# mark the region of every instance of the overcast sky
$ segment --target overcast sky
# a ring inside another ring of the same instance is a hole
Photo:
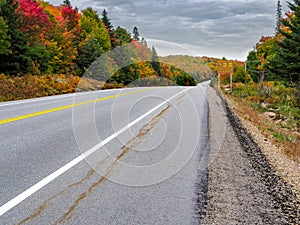
[[[277,0],[103,0],[99,1],[87,0],[70,0],[71,4],[81,9],[91,6],[100,13],[105,8],[108,12],[114,26],[122,26],[132,32],[134,26],[137,26],[141,35],[147,39],[149,45],[155,45],[160,55],[179,54],[202,55],[245,60],[247,54],[259,39],[262,36],[273,35],[276,21],[276,12]],[[48,0],[53,4],[57,5],[63,2],[63,0]],[[282,1],[283,6],[286,2]]]

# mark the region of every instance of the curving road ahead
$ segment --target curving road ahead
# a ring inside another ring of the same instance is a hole
[[[154,224],[198,224],[202,205],[205,199],[206,187],[206,157],[209,149],[208,142],[208,106],[206,97],[207,83],[203,83],[195,87],[137,88],[73,94],[5,103],[0,104],[0,131],[1,135],[0,156],[0,224]]]

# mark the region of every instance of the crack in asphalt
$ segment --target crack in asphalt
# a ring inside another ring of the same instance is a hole
[[[59,224],[70,219],[73,213],[76,208],[80,203],[82,201],[89,195],[87,194],[92,194],[95,188],[102,184],[103,182],[107,180],[109,176],[114,170],[118,163],[120,159],[124,157],[128,152],[136,147],[144,141],[140,139],[142,137],[152,130],[157,123],[158,123],[159,119],[171,106],[169,105],[162,110],[146,124],[140,129],[138,134],[120,149],[123,150],[117,157],[107,170],[104,176],[103,176],[97,181],[92,184],[88,189],[88,191],[84,192],[77,198],[72,206],[64,213],[62,217],[57,220],[54,224],[55,225]]]
[[[18,225],[24,224],[25,223],[39,216],[40,215],[51,205],[50,202],[58,197],[62,195],[70,189],[80,185],[91,177],[96,173],[96,169],[92,169],[87,172],[86,176],[79,181],[71,184],[68,187],[61,191],[57,194],[51,197],[46,200],[30,215],[19,222]],[[97,167],[104,164],[109,157],[109,155],[102,160],[97,163]]]
[[[149,122],[142,126],[137,135],[129,141],[123,146],[121,148],[122,151],[116,158],[108,168],[103,176],[99,180],[95,182],[89,187],[87,191],[80,194],[74,202],[72,206],[70,206],[68,210],[53,224],[56,225],[68,220],[72,217],[74,211],[77,207],[88,195],[93,193],[94,189],[100,185],[107,180],[110,175],[118,164],[119,160],[125,156],[128,152],[136,147],[143,142],[142,137],[149,133],[159,121],[159,118],[172,106],[168,105],[163,109],[156,115]],[[88,180],[96,174],[97,169],[90,169],[87,173],[82,179],[77,182],[71,184],[65,189],[61,191],[57,194],[51,197],[46,200],[30,215],[19,222],[18,225],[23,224],[39,216],[51,205],[51,201],[62,195],[66,193],[69,189],[74,188],[82,184]],[[106,163],[111,156],[107,156],[107,157],[97,163],[98,167]]]
[[[149,133],[159,121],[159,118],[172,106],[168,105],[163,109],[156,115],[147,123],[140,129],[138,134],[124,145],[121,148],[122,151],[116,158],[108,168],[106,172],[99,180],[95,182],[89,187],[87,191],[80,194],[74,202],[69,208],[54,224],[59,224],[65,221],[70,219],[72,216],[74,211],[77,207],[88,195],[93,193],[94,189],[100,185],[107,180],[110,175],[118,164],[119,160],[125,156],[128,152],[136,147],[143,142],[142,137]],[[18,225],[23,224],[39,216],[51,205],[51,201],[62,195],[66,193],[69,189],[74,188],[82,184],[96,174],[97,169],[92,169],[87,172],[87,174],[79,181],[71,184],[65,189],[61,191],[57,194],[51,197],[46,200],[30,215],[19,222]],[[111,156],[107,156],[107,157],[97,163],[98,167],[106,163]]]

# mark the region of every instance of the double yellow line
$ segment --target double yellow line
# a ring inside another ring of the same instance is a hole
[[[13,122],[30,118],[34,117],[51,113],[59,111],[76,107],[89,104],[107,100],[111,99],[115,99],[115,98],[128,95],[133,94],[140,92],[144,92],[146,90],[136,90],[138,91],[134,91],[118,94],[109,96],[96,99],[78,103],[50,109],[32,113],[15,117],[2,120],[0,120],[0,125],[1,125]]]

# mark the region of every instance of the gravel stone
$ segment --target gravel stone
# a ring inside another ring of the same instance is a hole
[[[220,96],[210,87],[208,91],[208,96],[210,108],[210,154],[208,172],[208,182],[207,205],[206,214],[202,220],[202,224],[299,224],[300,212],[297,206],[297,199],[290,186],[285,183],[282,178],[276,175],[266,158],[245,128],[241,124],[238,118],[227,105],[221,96]]]

